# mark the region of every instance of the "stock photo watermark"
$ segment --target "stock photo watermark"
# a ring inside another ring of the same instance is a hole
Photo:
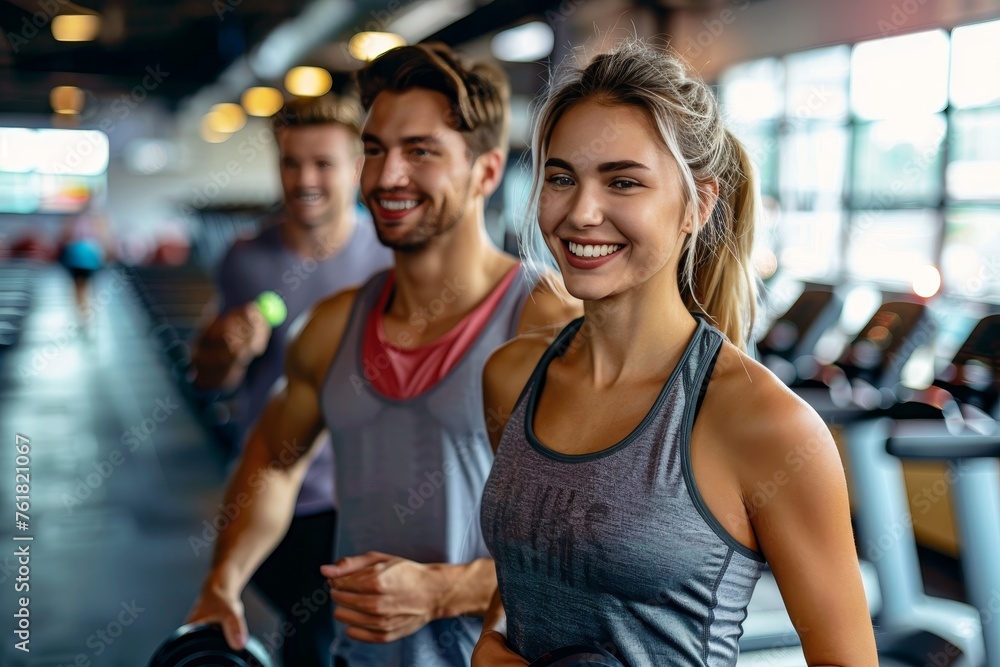
[[[141,446],[149,441],[160,425],[167,421],[181,406],[170,396],[163,398],[157,398],[149,417],[145,417],[122,434],[120,440],[126,450],[115,449],[99,460],[90,462],[91,469],[76,477],[73,493],[63,493],[60,499],[69,514],[73,514],[74,508],[82,505],[99,489],[104,485],[114,472],[125,464],[129,455],[137,451]]]
[[[256,471],[247,478],[247,485],[252,489],[252,493],[240,492],[229,502],[219,504],[217,513],[210,519],[203,520],[201,534],[189,534],[188,543],[196,557],[206,550],[210,550],[211,545],[218,539],[219,535],[230,527],[241,515],[244,510],[251,506],[268,487],[270,483],[270,477],[280,472],[292,464],[302,456],[308,448],[298,443],[297,439],[283,441],[280,452],[273,458],[263,470]]]

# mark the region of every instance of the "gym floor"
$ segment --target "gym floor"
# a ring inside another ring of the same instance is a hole
[[[72,331],[75,314],[70,279],[58,266],[39,269],[33,306],[19,344],[2,361],[0,373],[0,432],[11,442],[0,449],[0,487],[3,508],[10,508],[14,497],[15,433],[30,438],[31,499],[29,529],[18,534],[34,536],[32,542],[13,542],[14,520],[8,515],[0,525],[0,588],[0,615],[11,619],[17,597],[30,597],[30,655],[14,648],[15,638],[8,633],[0,646],[0,665],[134,667],[144,665],[159,643],[183,622],[209,564],[212,549],[191,539],[206,539],[205,521],[218,511],[227,472],[224,461],[186,405],[145,333],[148,327],[130,293],[119,291],[108,271],[98,276],[93,287],[95,324],[89,336]],[[274,629],[275,619],[252,594],[244,595],[251,631],[261,636]],[[19,569],[14,550],[25,543],[30,547],[29,591],[14,592]]]
[[[73,331],[75,316],[70,279],[56,266],[39,269],[33,308],[20,342],[0,363],[0,432],[11,444],[0,448],[0,487],[5,508],[14,495],[15,433],[31,439],[31,501],[29,530],[18,534],[34,536],[32,542],[13,542],[14,521],[0,521],[0,538],[8,545],[0,550],[0,614],[10,619],[18,596],[30,597],[30,655],[16,649],[9,634],[0,645],[0,665],[22,667],[134,667],[144,665],[159,643],[183,622],[209,564],[212,534],[205,521],[217,515],[227,472],[223,458],[188,408],[147,335],[148,325],[130,293],[118,290],[112,274],[105,272],[95,280],[94,327],[88,336]],[[961,575],[954,560],[927,551],[921,555],[929,594],[962,599]],[[275,634],[276,619],[251,591],[244,595],[251,632],[264,639]],[[30,544],[29,590],[12,594],[19,576],[15,548]]]

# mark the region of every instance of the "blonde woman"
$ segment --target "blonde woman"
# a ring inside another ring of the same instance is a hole
[[[631,41],[581,67],[567,66],[556,74],[537,110],[533,135],[534,203],[538,218],[521,244],[529,256],[537,235],[554,257],[570,293],[584,301],[586,315],[560,330],[516,339],[496,351],[483,372],[486,414],[505,417],[491,435],[497,456],[483,496],[482,531],[496,565],[499,587],[473,660],[473,665],[522,665],[564,644],[598,645],[630,667],[735,665],[746,607],[765,562],[770,564],[810,665],[877,665],[877,656],[853,539],[844,473],[832,437],[816,413],[744,352],[755,311],[755,281],[750,264],[757,200],[749,156],[723,124],[711,90],[672,56]]]

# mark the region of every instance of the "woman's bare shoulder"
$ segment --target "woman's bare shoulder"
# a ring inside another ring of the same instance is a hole
[[[726,341],[719,355],[699,419],[707,419],[714,436],[727,444],[727,449],[742,463],[749,462],[781,461],[808,442],[827,450],[835,447],[827,426],[816,412],[764,366]]]

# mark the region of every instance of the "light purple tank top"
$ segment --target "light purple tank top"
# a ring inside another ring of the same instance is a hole
[[[285,351],[290,326],[294,320],[324,298],[358,284],[392,264],[392,253],[378,242],[371,219],[366,211],[359,210],[355,231],[344,247],[322,261],[303,258],[288,248],[280,237],[280,224],[272,224],[254,238],[237,241],[229,250],[219,268],[217,280],[221,294],[220,313],[254,300],[265,290],[275,291],[286,302],[287,314],[284,323],[274,329],[265,353],[251,363],[237,395],[239,441],[241,445],[266,404],[271,389],[284,372]],[[328,442],[324,442],[321,450],[308,471],[296,503],[296,516],[303,516],[333,509],[333,456]]]

